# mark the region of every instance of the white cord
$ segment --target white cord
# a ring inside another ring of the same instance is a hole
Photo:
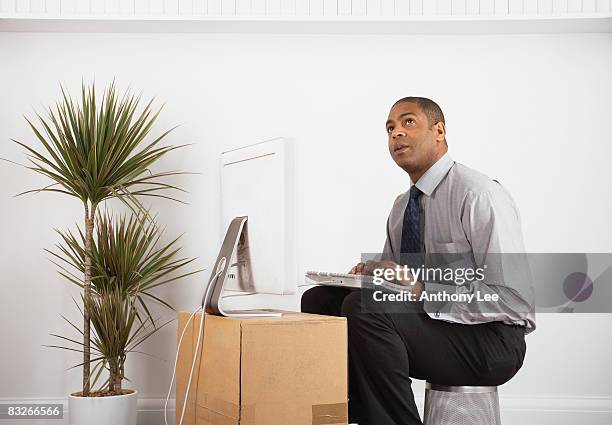
[[[191,384],[196,361],[199,353],[201,339],[203,332],[203,328],[205,319],[204,304],[195,310],[191,315],[184,329],[183,330],[178,344],[173,371],[173,374],[164,407],[164,417],[165,425],[168,425],[167,418],[167,405],[176,374],[176,368],[181,345],[184,334],[187,329],[189,324],[198,311],[202,311],[202,317],[198,334],[198,339],[189,377],[188,385],[185,394],[184,402],[179,423],[178,425],[182,425],[183,420]],[[211,282],[215,282],[223,272],[227,258],[223,257],[219,262],[216,273]],[[206,291],[211,289],[210,284]],[[176,401],[175,403],[175,411],[176,409]]]
[[[193,360],[189,377],[189,380],[185,395],[184,400],[183,406],[179,423],[178,425],[182,425],[183,420],[186,407],[189,395],[190,388],[192,380],[192,377],[195,366],[196,360],[197,360],[200,347],[200,343],[203,332],[203,328],[205,319],[205,315],[204,310],[202,313],[200,327],[198,333],[198,338]]]
[[[191,321],[198,311],[202,310],[202,307],[200,306],[192,313],[182,332],[178,345],[175,360],[171,382],[165,402],[164,409],[164,417],[165,425],[168,425],[167,418],[167,406],[172,388],[175,379],[176,373],[176,368],[178,360],[179,353],[181,345],[185,332],[188,328]],[[189,393],[186,393],[185,400],[186,401]],[[202,316],[202,324],[204,320],[204,313]],[[197,356],[197,352],[194,358],[194,363]],[[189,385],[191,382],[191,376],[190,374]],[[181,424],[183,419],[181,415]],[[198,341],[198,348],[199,346],[199,339]],[[192,371],[193,373],[193,366]]]

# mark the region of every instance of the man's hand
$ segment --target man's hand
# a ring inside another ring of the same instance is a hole
[[[368,275],[373,275],[375,269],[391,269],[395,270],[397,266],[396,262],[390,261],[377,261],[369,260],[364,263],[360,262],[349,271],[349,274]]]
[[[348,274],[369,275],[374,275],[374,269],[382,269],[384,270],[389,269],[393,270],[394,276],[398,266],[394,261],[379,261],[367,260],[369,261],[359,263],[350,270]],[[423,284],[415,279],[413,275],[408,271],[406,276],[395,276],[396,278],[389,280],[392,283],[404,286],[409,286],[411,294],[412,292],[415,296],[419,298],[424,288]],[[382,276],[384,278],[384,271]]]

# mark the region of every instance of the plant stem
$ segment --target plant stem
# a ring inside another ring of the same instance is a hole
[[[121,395],[122,391],[122,373],[120,364],[119,360],[115,359],[109,362],[109,370],[110,374],[109,383],[109,393],[116,395]]]
[[[92,205],[91,212],[91,216],[89,209],[88,203],[86,200],[85,205],[85,269],[84,292],[84,328],[84,348],[83,353],[84,357],[83,372],[83,397],[89,396],[90,384],[89,380],[90,376],[90,318],[87,306],[91,298],[91,255],[93,234],[95,206]]]
[[[117,369],[117,373],[115,377],[115,390],[116,394],[121,395],[122,391],[122,379],[123,375],[122,371],[122,367],[118,366]]]
[[[109,391],[112,395],[115,391],[115,388],[116,376],[118,372],[117,369],[117,365],[114,359],[109,362]]]

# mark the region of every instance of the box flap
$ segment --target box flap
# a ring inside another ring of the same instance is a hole
[[[201,363],[201,370],[197,386],[198,405],[229,418],[238,419],[239,415],[240,395],[240,380],[241,332],[240,323],[226,318],[207,314],[205,319],[203,343],[206,351]],[[194,325],[195,333],[193,341],[197,340],[197,333],[200,315]],[[195,363],[200,364],[199,360]],[[201,354],[203,346],[200,350]]]
[[[195,364],[188,404],[186,409],[184,423],[200,425],[217,424],[237,424],[239,417],[240,393],[240,322],[212,315],[206,315],[199,353]],[[181,346],[177,366],[177,424],[179,419],[193,359],[200,327],[201,314],[197,314],[189,325]],[[179,337],[191,313],[181,311],[178,316],[179,322]],[[206,350],[202,359],[202,351],[205,346]],[[193,419],[197,410],[197,422]]]
[[[236,318],[230,317],[225,317],[224,320],[227,320],[243,322],[247,322],[251,325],[256,325],[272,323],[281,323],[285,324],[309,322],[338,322],[343,323],[347,320],[342,317],[328,316],[324,315],[312,314],[290,311],[274,309],[260,309],[262,310],[274,312],[279,312],[284,315],[281,317],[240,317]]]

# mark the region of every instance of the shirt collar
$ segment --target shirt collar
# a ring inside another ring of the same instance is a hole
[[[454,164],[454,162],[447,152],[423,174],[415,184],[419,190],[421,190],[425,195],[430,196]]]

